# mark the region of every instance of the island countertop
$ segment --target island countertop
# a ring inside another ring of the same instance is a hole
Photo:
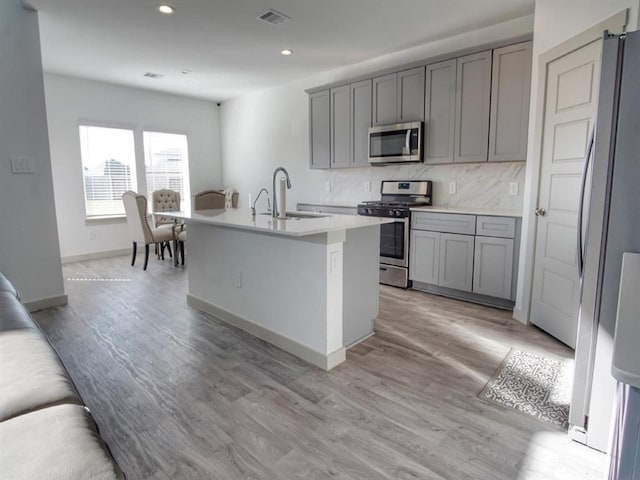
[[[395,221],[394,219],[351,215],[337,215],[315,214],[304,212],[304,218],[290,218],[285,220],[272,218],[270,214],[258,213],[253,217],[249,208],[242,208],[238,209],[194,210],[154,212],[155,214],[184,221],[186,223],[197,223],[240,230],[244,230],[281,236],[298,237],[383,224]],[[295,214],[301,212],[287,212]]]

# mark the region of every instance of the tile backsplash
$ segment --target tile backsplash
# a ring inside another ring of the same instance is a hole
[[[331,191],[327,192],[325,187],[319,200],[331,202],[351,202],[355,203],[365,200],[374,200],[380,198],[380,181],[385,180],[433,180],[433,204],[437,206],[487,208],[517,210],[522,210],[525,167],[525,162],[502,162],[498,163],[451,164],[427,166],[423,164],[417,165],[392,165],[388,166],[326,171],[323,186],[330,182]],[[517,195],[509,195],[510,183],[518,183]],[[448,193],[451,182],[455,182],[455,194]],[[366,192],[366,182],[370,182],[371,192]]]

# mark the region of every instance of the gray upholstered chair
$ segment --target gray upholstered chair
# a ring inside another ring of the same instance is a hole
[[[146,197],[135,192],[131,191],[127,191],[122,196],[128,224],[133,243],[132,260],[131,266],[135,264],[137,248],[137,243],[144,243],[145,247],[144,271],[147,268],[150,244],[160,244],[163,242],[169,242],[173,240],[173,228],[152,228],[149,224],[147,214],[147,201]]]
[[[217,209],[224,209],[226,196],[224,191],[212,190],[206,190],[200,192],[195,195],[193,208],[194,210]],[[236,191],[232,196],[232,207],[237,209],[238,198],[238,194]]]

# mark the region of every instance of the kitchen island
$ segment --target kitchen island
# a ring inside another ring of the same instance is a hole
[[[296,217],[281,220],[266,214],[252,215],[249,209],[178,211],[162,214],[183,221],[188,224],[188,304],[269,342],[317,366],[329,370],[345,360],[346,349],[373,334],[373,320],[378,316],[378,265],[380,234],[380,224],[390,222],[385,219],[344,215],[321,215],[293,212]]]

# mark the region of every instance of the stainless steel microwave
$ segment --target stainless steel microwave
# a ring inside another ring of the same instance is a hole
[[[369,164],[382,164],[404,162],[422,162],[422,122],[405,123],[372,127],[368,129],[369,147]]]

